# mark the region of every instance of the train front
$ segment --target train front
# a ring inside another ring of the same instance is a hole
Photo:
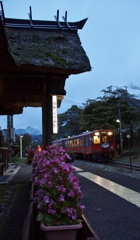
[[[110,159],[114,158],[115,154],[115,135],[113,131],[111,130],[97,130],[99,131],[94,131],[92,132],[93,136],[92,135],[93,143],[93,159],[96,160],[103,160]]]

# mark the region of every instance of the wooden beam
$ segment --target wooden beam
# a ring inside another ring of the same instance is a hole
[[[65,13],[65,18],[63,15],[62,17],[66,24],[69,29],[71,29],[71,28],[68,22],[67,21],[67,10]]]
[[[57,22],[59,28],[61,29],[62,27],[59,21],[59,10],[57,10],[57,16],[54,16]]]
[[[2,15],[2,19],[4,23],[4,21],[5,17],[3,5],[2,1],[0,1],[1,9],[1,14],[0,15]]]
[[[29,15],[28,13],[29,17],[31,28],[33,28],[32,15],[32,11],[31,6],[29,8],[30,12]]]

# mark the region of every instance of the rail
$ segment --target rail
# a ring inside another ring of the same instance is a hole
[[[104,163],[109,166],[120,167],[126,169],[132,169],[136,171],[140,171],[140,166],[138,165],[125,164],[121,163],[114,163],[109,161],[109,162]]]

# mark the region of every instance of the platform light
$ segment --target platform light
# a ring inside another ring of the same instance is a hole
[[[53,95],[52,98],[52,108],[53,122],[53,133],[58,133],[58,123],[57,108],[57,96]]]
[[[118,119],[115,121],[119,123],[119,127],[120,137],[120,147],[121,153],[123,148],[122,143],[122,130],[121,123],[120,119]]]

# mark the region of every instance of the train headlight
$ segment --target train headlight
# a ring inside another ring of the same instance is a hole
[[[99,132],[95,132],[94,134],[95,136],[99,136]]]
[[[108,132],[108,134],[110,137],[113,133],[112,132]]]

